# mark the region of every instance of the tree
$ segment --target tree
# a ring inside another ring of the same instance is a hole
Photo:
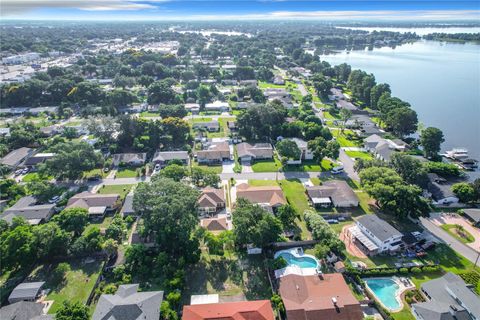
[[[176,164],[170,164],[164,168],[159,172],[159,176],[166,178],[169,178],[175,181],[180,181],[184,178],[188,176],[188,172],[186,168],[183,166]]]
[[[101,164],[101,155],[95,152],[94,148],[85,142],[73,142],[61,143],[52,147],[51,150],[56,155],[51,159],[47,160],[40,168],[40,172],[55,176],[59,178],[65,178],[72,179],[80,177],[84,171],[88,171],[94,169],[97,165]]]
[[[417,113],[413,110],[406,107],[402,107],[391,110],[387,115],[385,121],[386,125],[392,130],[392,132],[402,138],[407,135],[414,133],[417,129],[418,122]]]
[[[346,123],[352,116],[352,111],[348,109],[342,108],[340,111],[340,118],[341,118],[343,123],[341,131],[343,133]]]
[[[449,177],[458,177],[462,175],[462,173],[458,166],[452,163],[436,162],[429,161],[431,162],[425,162],[424,166],[427,168],[428,172],[435,173],[441,176],[446,178]]]
[[[2,262],[1,267],[0,265],[1,270],[12,270],[18,267],[22,267],[29,266],[36,258],[34,245],[35,239],[30,225],[26,224],[22,218],[22,224],[15,225],[16,220],[12,225],[10,230],[1,234],[0,237],[0,255]]]
[[[198,167],[192,167],[191,172],[191,179],[194,184],[198,187],[204,187],[209,186],[214,187],[216,188],[221,181],[220,177],[215,173],[206,169]]]
[[[149,183],[143,183],[138,186],[134,195],[133,205],[136,212],[144,218],[144,235],[154,235],[155,241],[158,245],[160,250],[176,257],[183,257],[187,261],[194,262],[198,255],[194,253],[198,248],[198,242],[195,244],[192,234],[198,223],[197,210],[197,201],[199,194],[196,190],[187,185],[170,179],[162,178],[155,178]]]
[[[103,244],[102,248],[105,251],[109,258],[116,254],[119,246],[117,241],[113,239],[107,239]]]
[[[232,215],[234,228],[235,241],[238,246],[244,246],[251,243],[257,247],[263,247],[273,242],[278,241],[282,230],[282,224],[277,218],[259,206],[251,203],[245,199],[241,198],[237,200],[235,211]]]
[[[278,218],[281,222],[284,230],[289,230],[295,227],[295,220],[298,216],[294,208],[290,205],[286,204],[278,208],[277,214],[276,214]]]
[[[183,105],[176,104],[178,105],[161,105],[159,109],[159,113],[162,118],[174,117],[177,118],[183,118],[187,115],[187,111]]]
[[[426,188],[428,181],[427,171],[422,164],[420,160],[416,159],[411,156],[400,153],[394,153],[391,158],[390,164],[395,170],[402,178],[406,182],[410,184],[415,184],[423,188]]]
[[[148,104],[157,104],[161,103],[166,104],[174,104],[176,95],[175,92],[171,87],[170,82],[166,79],[154,82],[148,88]]]
[[[295,141],[286,139],[280,141],[276,144],[276,148],[280,156],[287,159],[292,159],[296,160],[301,158],[301,152]]]
[[[312,151],[314,159],[317,163],[321,164],[322,160],[327,156],[333,159],[338,158],[339,154],[340,146],[337,141],[333,140],[327,142],[323,137],[316,137],[316,138],[308,142],[308,148]]]
[[[441,148],[441,144],[445,141],[443,133],[440,129],[433,127],[429,127],[421,131],[420,142],[421,146],[423,147],[424,153],[427,158],[436,158]]]
[[[118,213],[113,217],[112,221],[108,226],[105,231],[105,235],[107,239],[112,239],[121,242],[123,239],[126,233],[126,227],[125,223],[122,218]]]
[[[88,307],[84,305],[80,302],[72,302],[65,300],[62,305],[57,311],[55,315],[55,320],[89,320],[89,311]]]
[[[452,191],[456,196],[459,200],[460,202],[464,203],[468,203],[476,200],[476,195],[474,187],[471,184],[463,182],[464,183],[457,183],[452,186]]]
[[[237,116],[237,125],[240,135],[245,137],[249,140],[267,140],[276,139],[282,132],[282,125],[285,121],[286,113],[286,109],[281,105],[270,103],[263,106],[256,105],[248,109],[244,112]]]
[[[52,274],[52,280],[56,285],[60,284],[66,280],[66,275],[71,269],[70,265],[67,263],[59,263],[53,271]]]
[[[33,228],[34,241],[36,250],[37,257],[41,259],[61,255],[66,255],[68,251],[71,241],[71,234],[66,231],[61,229],[55,222],[50,222],[45,224],[40,225]]]
[[[314,254],[316,258],[321,260],[325,258],[330,251],[330,249],[327,245],[321,244],[316,244],[314,248]]]
[[[75,236],[80,235],[88,224],[88,211],[83,208],[69,208],[64,210],[53,217],[53,221],[57,223],[64,230],[69,232],[73,232]]]
[[[188,123],[184,120],[179,118],[171,117],[161,119],[161,123],[165,132],[165,135],[167,135],[173,146],[179,146],[184,145],[187,141],[190,131],[190,127]]]
[[[385,83],[381,83],[383,84],[378,84],[373,87],[372,88],[370,92],[370,107],[373,109],[377,109],[377,104],[381,96],[385,93],[391,94],[391,90],[389,85]]]
[[[43,203],[47,202],[48,200],[62,192],[62,188],[46,181],[37,180],[27,183],[27,188],[32,195],[36,198],[38,202]]]
[[[312,233],[313,238],[320,241],[319,243],[325,246],[330,250],[334,251],[338,253],[345,249],[345,244],[340,240],[338,235],[323,218],[316,212],[307,209],[304,213],[305,220]]]

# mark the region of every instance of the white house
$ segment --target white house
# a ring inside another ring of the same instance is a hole
[[[297,145],[301,152],[300,157],[298,160],[289,160],[288,159],[287,164],[301,164],[303,160],[313,160],[313,155],[312,151],[308,148],[308,143],[305,141],[301,139],[297,138],[289,138],[289,140],[294,141]]]
[[[374,214],[368,214],[370,215],[365,215],[357,219],[355,226],[351,227],[349,230],[356,240],[362,244],[364,248],[366,248],[370,255],[374,255],[378,253],[387,253],[397,251],[403,244],[402,240],[403,234],[397,230],[391,225]]]
[[[221,111],[221,112],[230,110],[229,109],[229,105],[228,102],[222,102],[217,100],[212,103],[207,103],[205,106],[205,110],[208,111]]]

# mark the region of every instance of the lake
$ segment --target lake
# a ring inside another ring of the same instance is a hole
[[[353,30],[374,31],[388,31],[405,33],[408,32],[414,32],[418,35],[421,36],[433,33],[444,33],[448,34],[461,33],[480,33],[480,27],[436,27],[414,28],[387,27],[336,27],[338,28],[349,29]]]
[[[418,114],[420,122],[426,126],[432,126],[440,128],[444,133],[446,142],[442,146],[442,151],[448,150],[455,147],[463,147],[468,149],[472,157],[480,160],[480,45],[472,43],[464,44],[422,40],[414,43],[402,45],[394,49],[390,48],[381,48],[370,51],[353,51],[323,56],[319,58],[334,65],[342,63],[348,63],[355,69],[361,69],[374,74],[378,83],[384,82],[390,84],[393,95],[409,102]]]

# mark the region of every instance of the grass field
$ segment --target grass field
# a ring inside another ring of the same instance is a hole
[[[140,117],[148,118],[153,117],[160,117],[160,114],[155,112],[145,111],[144,111],[139,114]]]
[[[362,159],[369,160],[373,159],[373,157],[370,153],[366,152],[358,151],[345,151],[345,152],[349,157],[357,159],[360,158]]]
[[[281,162],[276,159],[272,160],[259,160],[254,162],[251,167],[254,172],[277,172],[280,167],[281,169]]]
[[[37,173],[37,172],[29,172],[31,173],[27,173],[22,179],[23,182],[29,182],[41,180],[49,180],[53,179],[53,176],[42,176]]]
[[[222,173],[222,165],[210,165],[212,166],[204,165],[199,165],[198,163],[194,162],[192,162],[192,164],[193,166],[201,168],[217,174]]]
[[[440,227],[452,236],[461,242],[466,244],[474,242],[475,240],[474,236],[470,234],[466,229],[461,230],[456,228],[460,226],[459,225],[453,224],[444,224]]]
[[[301,235],[302,239],[311,239],[311,235],[307,228],[306,223],[303,219],[303,215],[304,211],[311,208],[308,202],[307,197],[305,193],[305,189],[303,185],[299,180],[295,179],[285,180],[280,181],[280,185],[288,202],[295,210],[299,215],[301,219],[297,219],[297,224],[301,231]]]
[[[97,176],[104,178],[109,174],[107,172],[106,174],[102,168],[97,168],[89,171],[85,171],[83,174],[83,178],[85,179],[90,177]]]
[[[46,300],[55,300],[49,311],[50,314],[55,313],[64,301],[79,302],[85,303],[94,286],[97,279],[100,274],[102,266],[102,261],[98,260],[94,260],[90,262],[85,260],[74,260],[67,263],[71,266],[71,270],[66,273],[65,281],[61,283],[55,283],[52,278],[52,273],[51,271],[55,269],[56,265],[42,265],[33,270],[29,277],[36,280],[46,282],[45,288],[50,290],[49,294],[47,295]]]
[[[248,180],[248,184],[252,186],[275,186],[279,185],[277,181],[273,180]]]
[[[99,188],[98,193],[103,194],[119,194],[122,199],[124,199],[131,189],[135,184],[123,184],[121,185],[103,185],[103,186]]]
[[[140,168],[128,167],[124,168],[119,168],[115,174],[116,178],[133,178],[139,176],[137,173]]]

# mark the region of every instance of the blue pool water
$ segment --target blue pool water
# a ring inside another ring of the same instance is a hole
[[[310,257],[296,257],[289,253],[285,252],[284,252],[279,255],[279,256],[283,257],[287,262],[290,265],[296,265],[300,267],[301,268],[317,268],[317,261],[314,259]]]
[[[397,283],[391,279],[385,278],[381,278],[377,279],[365,279],[365,281],[368,286],[378,299],[382,302],[384,306],[391,310],[396,310],[401,307],[399,302],[396,297],[399,287]]]

